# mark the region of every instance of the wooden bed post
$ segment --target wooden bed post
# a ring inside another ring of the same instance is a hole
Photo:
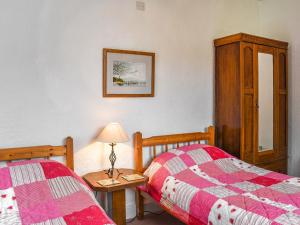
[[[209,137],[210,135],[208,142],[209,145],[214,146],[215,144],[215,128],[213,126],[209,126],[208,129]]]
[[[143,159],[142,142],[142,133],[140,132],[136,132],[134,135],[134,154],[135,166],[135,170],[142,173],[144,172],[143,169]]]
[[[143,151],[142,141],[143,143],[141,132],[136,132],[134,135],[134,151],[135,169],[136,171],[143,173]],[[141,194],[141,192],[137,187],[136,192],[136,214],[138,219],[143,219],[144,215],[144,198]]]
[[[66,163],[67,167],[74,171],[74,167],[73,150],[73,138],[69,136],[69,137],[66,138]]]

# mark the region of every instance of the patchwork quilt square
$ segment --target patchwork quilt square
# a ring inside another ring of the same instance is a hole
[[[286,211],[293,211],[297,209],[298,208],[294,206],[289,204],[279,203],[281,202],[271,200],[267,198],[261,197],[259,197],[253,194],[248,192],[249,193],[244,193],[243,196],[247,196],[249,198],[261,203],[266,204],[269,206],[273,206],[277,208],[279,208]]]
[[[245,181],[253,179],[257,177],[258,175],[254,173],[243,171],[245,170],[241,170],[230,174],[231,176],[239,179],[243,181]]]
[[[16,197],[15,193],[13,188],[7,188],[9,189],[1,190],[0,191],[0,201],[1,209],[5,210],[15,208],[17,208]]]
[[[203,164],[199,165],[199,168],[207,174],[208,176],[216,178],[217,177],[224,174],[224,172],[221,168],[216,165],[214,161],[209,161],[211,162],[207,162]]]
[[[76,211],[63,217],[67,224],[70,225],[79,225],[77,224],[84,225],[98,224],[109,225],[114,225],[114,224],[108,217],[104,217],[103,215],[104,213],[99,207],[95,206],[91,206],[87,208],[80,211]]]
[[[265,169],[261,168],[251,165],[250,167],[244,169],[244,171],[245,171],[257,174],[259,176],[266,176],[269,172],[270,174],[270,171]]]
[[[284,181],[287,183],[292,184],[296,186],[300,187],[300,178],[296,177],[292,177],[294,178],[290,178]]]
[[[42,181],[46,180],[43,169],[39,163],[31,163],[33,164],[28,164],[16,166],[10,166],[9,168],[12,181],[12,183],[14,187],[22,185],[27,184],[33,183],[38,181]]]
[[[244,209],[228,203],[228,202],[222,199],[218,199],[213,206],[208,218],[209,222],[209,224],[217,225],[234,224],[254,224],[265,225],[269,225],[271,224],[271,220],[267,219],[267,218],[255,213],[248,211]]]
[[[174,176],[176,179],[184,182],[200,189],[212,186],[215,186],[215,184],[204,178],[199,176],[193,172],[189,169],[188,169],[179,173]]]
[[[278,207],[270,205],[269,204],[258,201],[244,194],[240,195],[230,196],[223,199],[228,202],[231,205],[244,209],[249,212],[262,216],[271,220],[275,219],[276,218],[280,215],[287,212],[287,211]]]
[[[177,157],[177,155],[169,152],[165,152],[165,153],[156,158],[155,162],[160,163],[162,165],[163,165],[170,160],[175,157]]]
[[[251,192],[264,187],[264,186],[257,184],[252,183],[247,181],[243,181],[243,182],[232,184],[232,186],[236,187],[248,192]]]
[[[5,213],[0,213],[0,224],[7,225],[5,224],[21,225],[22,225],[22,223],[19,215],[18,212],[10,213],[9,213],[3,212]],[[6,222],[9,221],[9,223]]]
[[[272,178],[274,179],[283,181],[288,179],[292,178],[292,177],[285,174],[281,174],[276,172],[269,171],[269,173],[267,173],[263,176],[267,177]]]
[[[59,177],[51,179],[48,180],[48,182],[52,195],[55,199],[64,197],[72,194],[82,189],[80,184],[81,183],[72,177],[66,176],[64,177]]]
[[[1,190],[0,191],[0,224],[6,224],[8,220],[9,222],[10,220],[11,224],[21,224],[21,223],[18,206],[15,195],[14,189],[12,188],[7,188],[9,189]]]
[[[214,161],[216,165],[226,173],[233,173],[239,171],[240,169],[233,164],[230,158],[227,158],[223,159],[219,159]]]
[[[244,181],[239,177],[235,176],[233,176],[230,174],[225,173],[225,174],[220,175],[216,177],[217,180],[223,183],[228,184],[232,184]]]
[[[155,162],[151,164],[144,173],[144,175],[148,177],[152,179],[153,175],[163,166],[160,164],[161,163]],[[151,182],[151,181],[149,178],[149,182]]]
[[[58,162],[52,161],[45,161],[47,162],[42,162],[40,163],[42,167],[46,178],[49,179],[59,177],[70,176],[74,176],[71,170],[67,169],[66,168],[65,166]]]
[[[91,206],[95,204],[93,200],[89,197],[87,193],[83,191],[80,191],[78,192],[62,198],[55,199],[54,201],[56,206],[61,214],[62,215],[67,215],[72,213],[73,212],[80,211]]]
[[[282,192],[277,191],[268,187],[264,187],[252,192],[250,192],[258,197],[263,198],[265,198],[274,201],[278,201],[283,197],[288,197],[287,195]]]
[[[3,168],[0,168],[0,190],[7,189],[11,187],[12,187],[12,183],[10,175],[9,168],[7,167]]]
[[[189,211],[190,215],[193,215],[190,219],[191,224],[198,224],[200,219],[201,222],[202,221],[208,221],[208,216],[210,212],[211,208],[218,199],[219,198],[214,195],[202,190],[199,190],[194,196],[190,204],[190,209]],[[195,219],[198,218],[197,220]]]
[[[280,182],[282,181],[278,180],[275,179],[271,178],[270,178],[263,176],[259,176],[255,178],[254,178],[248,181],[250,181],[250,182],[264,186],[268,186],[279,183]]]
[[[164,199],[168,198],[171,202],[176,203],[177,206],[186,211],[188,211],[189,210],[190,202],[195,194],[195,193],[199,191],[199,189],[193,186],[183,182],[170,176],[166,181],[163,186],[161,192],[162,190],[162,195]]]
[[[187,167],[193,166],[195,165],[195,161],[192,159],[190,155],[186,154],[183,154],[178,157],[185,163]]]
[[[236,158],[230,158],[231,161],[233,165],[234,165],[240,169],[241,170],[243,170],[252,169],[250,168],[254,166],[246,162],[240,160]]]
[[[149,188],[151,192],[156,193],[160,195],[161,195],[161,189],[163,185],[166,180],[165,178],[169,176],[170,176],[170,174],[168,170],[164,167],[161,167],[152,177],[151,175],[151,179],[149,178],[148,186],[148,190]],[[158,200],[160,198],[154,198]]]
[[[300,215],[295,214],[291,212],[288,212],[288,213],[280,215],[280,216],[275,219],[275,223],[276,222],[280,224],[289,224],[293,225],[300,224]]]
[[[194,160],[195,164],[199,165],[205,162],[212,161],[212,159],[208,153],[202,149],[197,149],[187,152],[187,156],[188,155]]]
[[[204,188],[203,190],[219,198],[222,198],[230,196],[237,195],[237,193],[231,190],[230,190],[223,186],[214,186],[212,187]]]
[[[184,162],[183,162],[181,158],[177,157],[174,157],[164,164],[164,166],[170,173],[172,175],[176,174],[188,168]]]
[[[300,193],[298,192],[296,193],[294,193],[286,195],[286,194],[282,196],[281,196],[277,199],[276,200],[276,201],[281,202],[283,203],[292,205],[298,207],[300,213]]]
[[[221,159],[226,158],[232,158],[234,157],[224,151],[222,151],[222,150],[218,148],[213,146],[208,146],[209,145],[201,147],[210,155],[213,160]]]
[[[203,144],[191,144],[193,145],[186,146],[182,146],[178,148],[176,149],[178,149],[187,153],[187,152],[197,149],[206,148],[204,147],[209,147],[209,145]]]
[[[59,217],[61,214],[58,209],[53,200],[50,189],[48,185],[47,181],[42,181],[40,182],[36,182],[28,185],[24,185],[20,186],[14,188],[16,197],[18,201],[19,209],[23,224],[27,224],[36,223],[47,220],[47,219]]]
[[[293,184],[292,184],[285,182],[281,182],[270,186],[270,188],[271,188],[278,191],[288,194],[292,194],[295,193],[300,192],[300,187]]]
[[[221,182],[217,179],[208,175],[208,174],[201,170],[198,165],[196,165],[194,166],[189,168],[190,170],[198,176],[203,178],[208,181],[216,185],[225,185],[225,184]]]

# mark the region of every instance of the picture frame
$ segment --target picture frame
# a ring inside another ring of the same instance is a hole
[[[103,97],[154,97],[155,81],[155,53],[138,51],[124,50],[104,48],[103,51]]]

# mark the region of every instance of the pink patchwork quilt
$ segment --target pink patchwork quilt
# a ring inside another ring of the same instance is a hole
[[[300,178],[293,177],[263,169],[241,161],[219,149],[208,145],[195,144],[190,146],[181,147],[162,154],[155,159],[145,172],[145,175],[149,176],[149,182],[145,189],[160,205],[182,221],[187,224],[196,225],[201,225],[205,224],[214,225],[238,224],[239,225],[260,225],[269,224],[273,225],[286,224],[300,224]]]
[[[0,166],[0,225],[16,225],[20,224],[27,225],[31,224],[38,225],[91,225],[112,225],[114,224],[97,202],[89,188],[80,177],[62,164],[55,161],[47,160],[27,160],[27,161],[8,163]]]

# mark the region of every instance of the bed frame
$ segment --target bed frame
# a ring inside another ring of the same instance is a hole
[[[74,170],[73,148],[73,141],[72,137],[67,137],[65,141],[65,145],[59,146],[44,145],[42,146],[23,147],[13,148],[8,148],[0,149],[0,161],[7,161],[11,162],[13,160],[31,159],[36,158],[42,158],[49,159],[50,157],[57,156],[65,156],[66,158],[66,166],[70,168],[72,170]]]
[[[189,145],[192,143],[199,143],[202,141],[207,141],[207,144],[214,146],[215,142],[215,131],[213,126],[207,127],[207,132],[186,133],[169,135],[155,136],[147,138],[143,138],[142,133],[137,131],[134,135],[134,150],[135,170],[142,173],[145,171],[153,159],[155,159],[157,155],[157,146],[161,146],[163,148],[162,152],[167,152],[170,146],[173,148],[185,145]],[[141,220],[144,216],[144,193],[140,192],[142,191],[138,189],[136,191],[136,201],[137,217]],[[152,157],[149,162],[144,165],[143,156],[143,150],[152,151]],[[144,148],[147,147],[147,149]]]

